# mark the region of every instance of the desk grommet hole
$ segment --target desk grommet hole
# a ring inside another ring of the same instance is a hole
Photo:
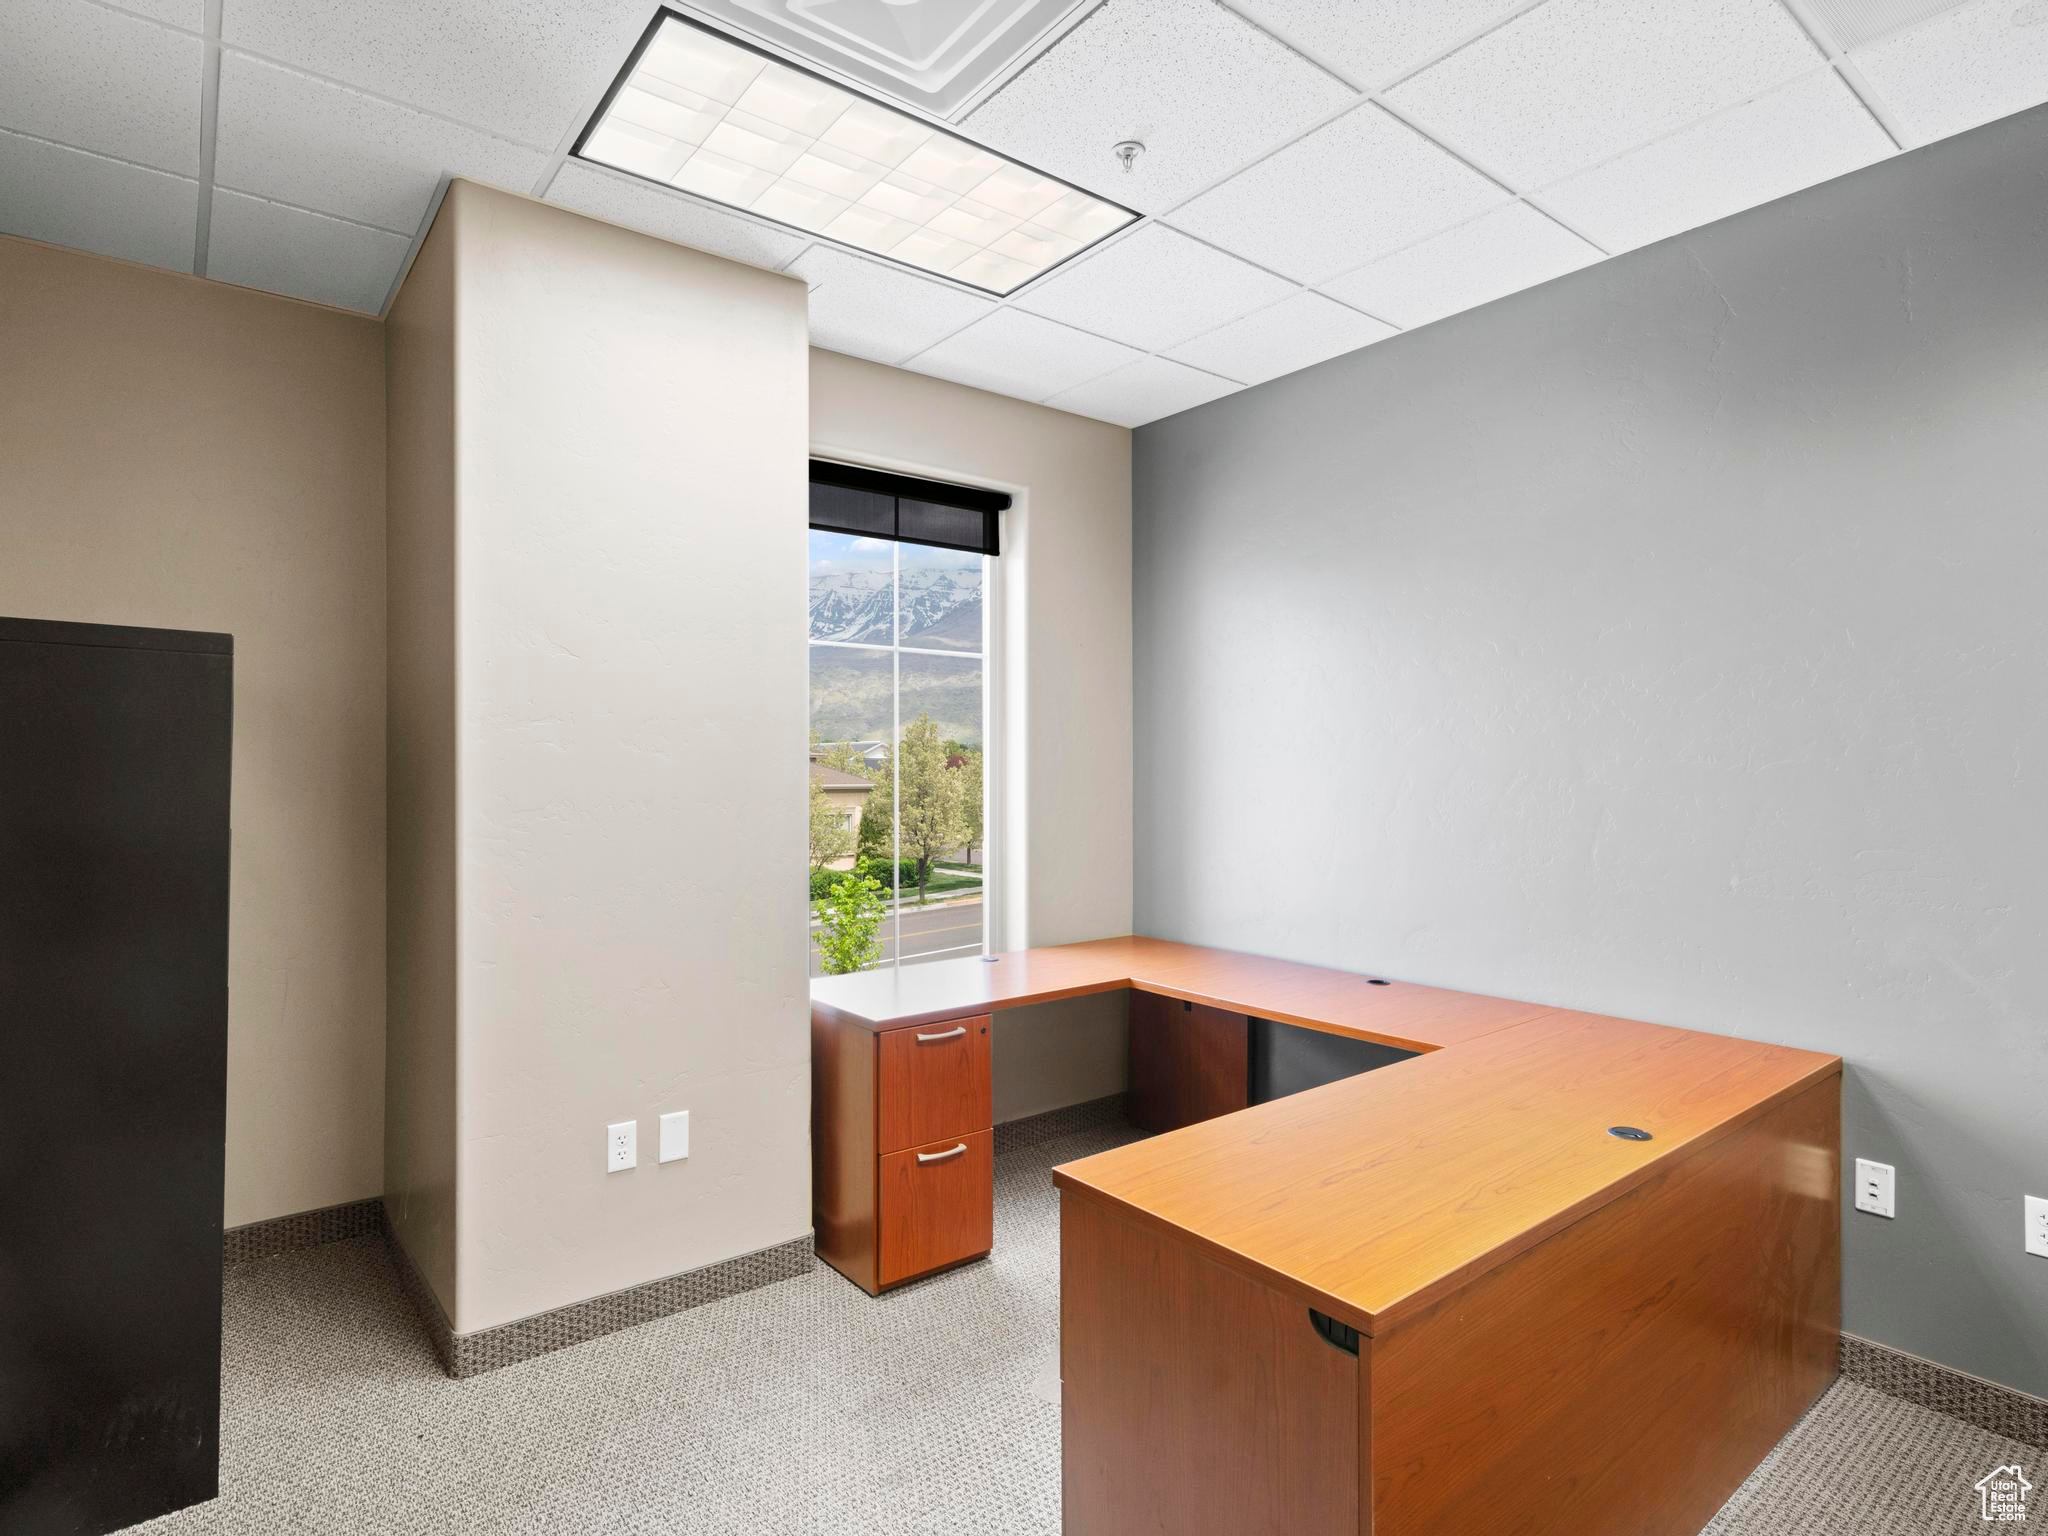
[[[1608,1127],[1608,1134],[1619,1139],[1638,1142],[1647,1142],[1653,1140],[1652,1133],[1637,1127],[1621,1125]]]

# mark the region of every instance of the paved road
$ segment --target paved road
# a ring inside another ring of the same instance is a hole
[[[979,897],[920,909],[910,905],[886,918],[881,933],[883,944],[883,964],[893,962],[897,952],[897,924],[900,915],[902,952],[906,961],[914,962],[920,958],[945,958],[980,952],[983,928],[983,900]],[[823,973],[817,948],[811,948],[810,969],[813,976]]]

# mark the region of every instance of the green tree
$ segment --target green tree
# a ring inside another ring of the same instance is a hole
[[[880,883],[869,877],[850,873],[835,882],[826,896],[813,903],[813,912],[818,924],[817,942],[825,974],[844,974],[863,970],[875,964],[882,957],[878,934],[885,914]]]
[[[845,824],[845,812],[828,797],[816,777],[809,778],[809,852],[811,869],[818,870],[854,852],[855,834]]]
[[[870,776],[869,765],[849,742],[822,743],[815,730],[811,734],[811,752],[820,763],[847,772]]]
[[[892,770],[885,764],[877,770],[863,767],[862,772],[874,786],[863,804],[863,812],[858,830],[858,856],[888,862],[893,860],[894,783]]]
[[[947,751],[929,714],[922,713],[904,732],[897,760],[901,800],[897,815],[902,852],[915,860],[920,905],[925,899],[931,865],[941,852],[962,845],[967,829],[962,810],[963,791],[962,776],[947,766]]]
[[[964,831],[962,842],[968,864],[974,864],[974,854],[984,841],[984,774],[982,749],[963,749],[959,756],[960,760],[952,771],[961,776],[961,808]]]

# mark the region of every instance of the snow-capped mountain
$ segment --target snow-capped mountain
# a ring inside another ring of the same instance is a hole
[[[857,572],[813,573],[810,589],[809,632],[813,640],[833,640],[888,644],[892,637],[892,580],[890,572]]]
[[[981,644],[982,612],[980,574],[952,569],[906,569],[901,572],[902,644],[952,650],[978,650]],[[844,571],[814,574],[811,581],[809,631],[812,639],[888,645],[892,637],[891,580],[889,572]]]

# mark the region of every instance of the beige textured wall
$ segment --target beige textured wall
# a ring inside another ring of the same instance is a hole
[[[802,496],[807,374],[819,395],[808,441],[843,456],[1006,486],[1019,494],[1003,564],[1009,812],[1005,944],[1057,942],[1129,928],[1129,435],[1109,426],[806,348],[799,285],[462,185],[384,329],[358,316],[0,239],[1,610],[28,615],[225,630],[238,637],[227,1221],[239,1223],[379,1193],[458,1326],[470,1329],[791,1237],[808,1228],[803,1017],[800,811],[803,717]],[[1003,1035],[1002,1118],[1112,1091],[1121,1083],[1120,1014],[1086,1004],[1039,1010]],[[386,1064],[386,429],[390,466],[390,1061]],[[649,1141],[641,1170],[607,1179],[597,1157],[603,1123],[633,1115]],[[691,1108],[696,1151],[686,1165],[653,1164],[654,1115]],[[763,870],[758,889],[696,880],[705,864]]]
[[[370,319],[0,237],[0,610],[14,615],[231,632],[236,637],[226,1221],[231,1225],[372,1195],[381,1189],[384,1058],[384,384],[380,327]]]
[[[458,1004],[456,1327],[466,1332],[799,1237],[810,1229],[804,897],[807,310],[803,284],[461,182],[443,207],[455,237]],[[602,1159],[606,1124],[631,1118],[641,1124],[639,1167],[608,1176]],[[657,1164],[656,1117],[691,1112],[690,1158]]]
[[[455,220],[440,220],[425,241],[384,328],[388,405],[387,609],[388,1008],[384,1148],[386,1210],[401,1240],[446,1311],[452,1311],[456,1270],[456,827]]]
[[[1010,490],[1015,498],[997,565],[1001,590],[999,745],[1002,841],[994,874],[1001,892],[998,944],[1006,949],[1127,934],[1132,920],[1131,434],[1125,429],[902,370],[815,349],[811,355],[811,443],[820,455]],[[997,1119],[1005,1120],[1119,1091],[1124,1079],[1124,1004],[1109,996],[999,1014],[994,1035]]]

